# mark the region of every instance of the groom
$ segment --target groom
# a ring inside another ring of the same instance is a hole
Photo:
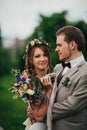
[[[85,45],[85,41],[84,36],[80,29],[77,28],[72,26],[64,26],[57,31],[56,35],[57,39],[56,44],[57,45],[55,50],[56,50],[57,54],[58,52],[59,60],[64,63],[62,64],[58,64],[54,69],[55,73],[58,75],[62,70],[62,78],[59,82],[58,80],[59,78],[57,75],[57,78],[55,80],[54,87],[57,86],[56,93],[56,95],[54,92],[55,97],[54,102],[52,108],[52,121],[53,123],[52,130],[87,130],[87,63],[84,58],[82,52],[83,49]],[[54,100],[50,100],[50,104],[48,109],[48,113],[50,113],[50,107],[52,104],[51,102]],[[69,66],[65,65],[64,62],[66,63],[68,62]],[[50,114],[48,114],[48,119],[49,121]],[[51,126],[49,126],[48,130],[49,130]]]

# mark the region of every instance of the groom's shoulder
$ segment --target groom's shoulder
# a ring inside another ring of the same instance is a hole
[[[87,67],[87,61],[83,61],[85,62],[81,62],[79,65],[79,67],[83,68],[81,69],[86,69]]]
[[[87,71],[87,61],[86,61],[80,66],[80,70],[81,70],[86,73],[87,73],[86,69]]]

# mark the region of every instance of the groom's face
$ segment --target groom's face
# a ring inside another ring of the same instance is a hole
[[[65,36],[64,34],[61,34],[57,36],[57,41],[56,45],[57,45],[55,50],[58,54],[60,62],[61,61],[70,61],[71,59],[71,47],[69,43],[68,43],[64,40]]]

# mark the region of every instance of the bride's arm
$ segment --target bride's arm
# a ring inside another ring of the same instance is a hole
[[[44,118],[47,112],[48,106],[48,102],[50,98],[52,91],[52,89],[49,89],[46,93],[47,98],[48,96],[48,101],[47,102],[43,102],[39,105],[41,106],[39,106],[35,104],[33,106],[34,109],[32,109],[32,113],[35,120],[39,122],[43,121]]]
[[[49,103],[49,101],[52,91],[52,86],[51,77],[49,76],[47,76],[43,78],[42,83],[43,85],[46,89],[46,95],[48,99],[48,101],[46,102],[41,102],[40,106],[37,105],[33,107],[35,108],[33,111],[33,115],[36,121],[40,121],[39,122],[43,120],[47,112],[48,107]]]
[[[41,102],[40,98],[39,101],[40,99],[40,105],[32,104],[32,108],[30,111],[28,108],[27,112],[27,116],[30,116],[32,119],[32,116],[35,120],[36,121],[41,122],[44,118],[47,112],[48,106],[49,102],[48,104],[52,91],[52,86],[51,79],[48,75],[48,77],[43,78],[42,83],[46,89],[46,95],[48,99],[48,101],[46,102]]]

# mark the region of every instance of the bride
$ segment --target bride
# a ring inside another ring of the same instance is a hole
[[[52,92],[52,88],[51,77],[48,75],[45,74],[52,72],[52,67],[50,61],[50,56],[48,48],[48,43],[42,40],[38,39],[34,39],[33,41],[29,42],[26,52],[26,68],[28,69],[28,73],[33,76],[35,76],[40,79],[41,79],[41,81],[44,86],[46,91],[45,92],[46,97],[48,98],[47,102],[42,102],[42,101],[39,97],[38,100],[39,104],[33,103],[32,102],[31,107],[28,107],[27,110],[27,116],[28,116],[27,120],[22,124],[26,125],[25,130],[44,130],[48,129],[46,127],[46,116],[48,105],[48,101],[50,98]],[[48,80],[47,82],[44,78],[45,75],[48,76]]]

